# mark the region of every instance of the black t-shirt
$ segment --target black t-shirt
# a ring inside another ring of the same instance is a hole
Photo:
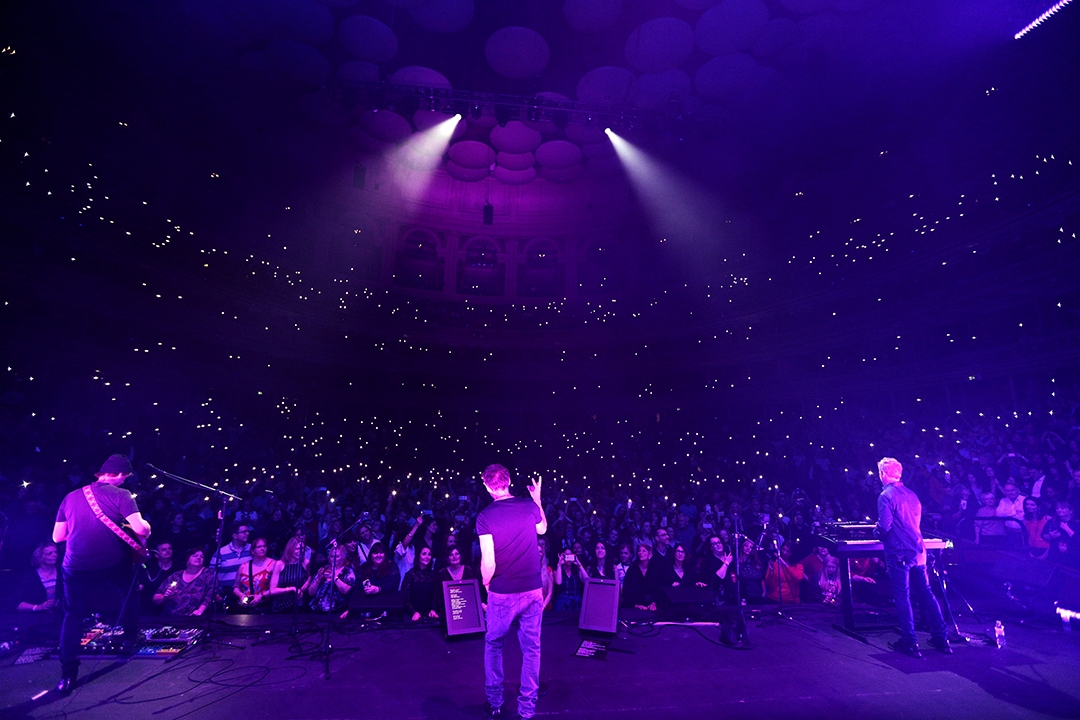
[[[69,570],[96,570],[108,568],[131,561],[131,549],[103,523],[99,520],[90,507],[83,489],[79,488],[65,496],[58,510],[56,522],[66,522],[68,535],[62,567]],[[103,513],[119,525],[123,524],[127,517],[140,511],[130,492],[119,487],[104,482],[96,482],[91,485],[94,495]]]
[[[542,581],[536,527],[542,518],[539,508],[531,499],[517,498],[509,498],[493,502],[478,514],[476,524],[476,535],[491,535],[493,539],[496,568],[490,587],[491,592],[506,594],[526,592],[542,588]]]

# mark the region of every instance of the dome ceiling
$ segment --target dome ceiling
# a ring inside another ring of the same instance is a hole
[[[412,133],[428,129],[431,114],[465,116],[453,140],[467,148],[445,155],[436,170],[464,183],[495,182],[512,186],[615,181],[621,170],[600,130],[609,126],[667,155],[686,155],[685,145],[692,140],[694,171],[721,184],[738,185],[742,176],[816,135],[840,132],[852,113],[879,115],[890,103],[909,102],[907,82],[920,82],[933,63],[975,52],[1003,39],[1025,2],[1002,2],[977,18],[961,8],[946,14],[926,3],[897,5],[879,0],[691,0],[664,1],[580,0],[502,3],[467,0],[249,0],[242,2],[187,0],[180,11],[213,63],[219,90],[257,95],[293,123],[278,139],[297,150],[299,133],[323,149],[319,154],[381,156]],[[489,161],[479,144],[485,144],[496,157]]]

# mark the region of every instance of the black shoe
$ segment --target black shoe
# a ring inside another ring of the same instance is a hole
[[[931,647],[944,654],[952,654],[953,650],[947,638],[932,638],[929,642]]]
[[[721,633],[719,640],[721,644],[727,647],[735,649],[742,649],[745,644],[741,637],[733,634],[727,635]]]
[[[503,717],[502,710],[502,706],[492,706],[489,702],[486,706],[486,716],[493,719],[499,719]]]
[[[60,679],[55,688],[55,691],[59,696],[64,697],[68,696],[73,692],[75,681],[74,677],[65,676]]]
[[[888,646],[892,649],[916,659],[922,659],[923,657],[917,644],[909,645],[901,641],[889,641]]]

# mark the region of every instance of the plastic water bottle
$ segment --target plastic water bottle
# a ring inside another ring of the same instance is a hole
[[[996,647],[1003,650],[1006,646],[1005,630],[1002,623],[999,619],[995,624],[994,630]]]

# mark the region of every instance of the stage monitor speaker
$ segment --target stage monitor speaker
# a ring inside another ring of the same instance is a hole
[[[714,604],[714,597],[712,593],[708,588],[704,588],[693,585],[688,586],[682,586],[666,587],[662,589],[669,602],[675,605],[710,605]]]
[[[586,580],[583,594],[579,625],[579,630],[615,634],[617,630],[619,603],[619,586],[618,581],[611,579],[590,579]]]
[[[475,579],[456,581],[443,581],[442,586],[443,595],[446,611],[446,636],[451,636],[480,633],[486,630],[485,617],[481,607],[481,599],[479,582]]]
[[[357,586],[349,596],[349,606],[351,611],[366,613],[378,613],[383,612],[400,614],[404,607],[405,593],[396,590],[369,595],[363,592],[363,588]]]

